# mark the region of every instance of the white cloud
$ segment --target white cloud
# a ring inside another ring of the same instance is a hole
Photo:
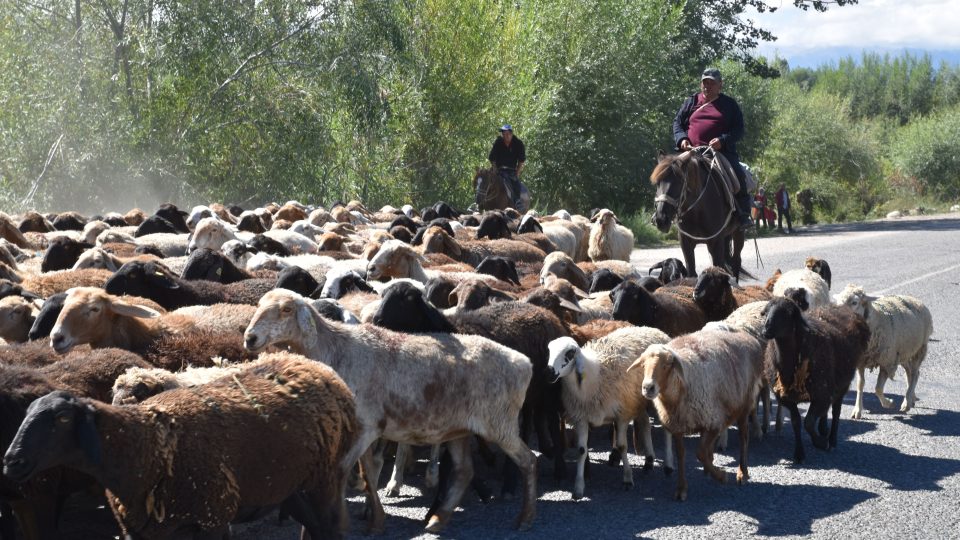
[[[783,6],[774,13],[747,15],[759,26],[769,30],[779,38],[776,42],[759,44],[759,52],[763,54],[801,52],[824,48],[849,47],[868,49],[877,48],[914,48],[936,50],[960,50],[960,2],[953,0],[860,0],[859,4],[840,7],[833,6],[826,12],[804,11],[794,8],[790,0],[770,0],[770,5],[780,1]]]

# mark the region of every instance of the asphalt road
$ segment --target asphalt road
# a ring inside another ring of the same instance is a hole
[[[941,216],[911,220],[803,228],[796,235],[761,239],[758,244],[765,266],[757,268],[752,241],[744,251],[745,268],[764,279],[776,269],[800,268],[808,255],[823,258],[832,265],[834,293],[848,283],[862,284],[868,291],[917,296],[933,313],[934,331],[918,387],[919,405],[908,414],[882,409],[872,392],[866,393],[864,420],[849,420],[855,392],[849,392],[843,410],[839,447],[829,453],[814,449],[804,434],[807,462],[797,467],[790,460],[794,440],[788,419],[783,434],[769,433],[764,440],[750,443],[750,482],[742,487],[732,483],[739,443],[734,433],[728,450],[716,458],[728,472],[728,484],[720,485],[697,471],[703,470],[695,460],[696,437],[687,438],[688,502],[673,501],[676,476],[666,477],[659,462],[651,473],[643,475],[634,456],[636,487],[631,491],[622,491],[619,469],[605,466],[610,440],[605,430],[595,430],[591,437],[591,475],[587,480],[585,500],[573,501],[570,495],[575,462],[569,453],[567,481],[554,481],[548,460],[540,460],[538,515],[532,531],[521,533],[511,527],[520,506],[519,500],[496,500],[482,505],[469,493],[442,537],[469,539],[510,538],[736,538],[749,537],[960,538],[960,389],[958,284],[960,268],[960,217]],[[438,538],[422,532],[421,521],[433,494],[421,492],[424,461],[419,462],[400,497],[383,499],[387,514],[385,538]],[[234,528],[234,539],[296,538],[298,528],[291,523],[277,524],[276,517]],[[634,251],[633,262],[643,269],[666,257],[680,257],[679,248]],[[350,538],[363,538],[362,497],[352,496],[349,505],[352,521]],[[906,385],[902,371],[885,389],[898,408]],[[708,265],[706,250],[698,249],[699,269]],[[658,427],[653,439],[659,455],[663,451]],[[867,389],[872,390],[876,374],[868,374]]]

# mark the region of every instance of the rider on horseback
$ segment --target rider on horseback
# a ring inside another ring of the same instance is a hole
[[[721,92],[723,83],[720,71],[714,68],[709,68],[703,71],[701,79],[701,92],[688,97],[675,117],[673,128],[675,142],[678,150],[687,151],[700,146],[709,146],[720,153],[725,157],[736,174],[740,187],[735,196],[741,226],[745,228],[753,224],[750,219],[750,198],[745,182],[745,173],[740,164],[735,144],[744,136],[744,122],[741,109],[734,99]]]
[[[488,158],[491,163],[498,171],[500,176],[509,190],[516,209],[523,212],[521,197],[521,186],[519,176],[524,166],[526,157],[524,143],[517,137],[513,136],[511,124],[504,124],[500,129],[501,134],[495,141]],[[477,203],[482,203],[478,198]]]

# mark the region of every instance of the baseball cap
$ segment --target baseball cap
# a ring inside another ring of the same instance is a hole
[[[503,132],[504,131],[511,131],[512,133],[512,126],[509,124],[505,124],[501,126],[499,131]]]
[[[702,72],[701,80],[710,79],[718,81],[722,81],[722,77],[720,71],[715,68],[707,68]]]

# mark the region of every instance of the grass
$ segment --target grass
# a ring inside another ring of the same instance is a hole
[[[651,220],[652,212],[644,208],[632,214],[627,214],[621,220],[622,224],[633,232],[634,236],[635,246],[642,247],[657,247],[677,242],[677,232],[675,226],[671,226],[669,233],[661,233],[656,227],[651,224]]]

